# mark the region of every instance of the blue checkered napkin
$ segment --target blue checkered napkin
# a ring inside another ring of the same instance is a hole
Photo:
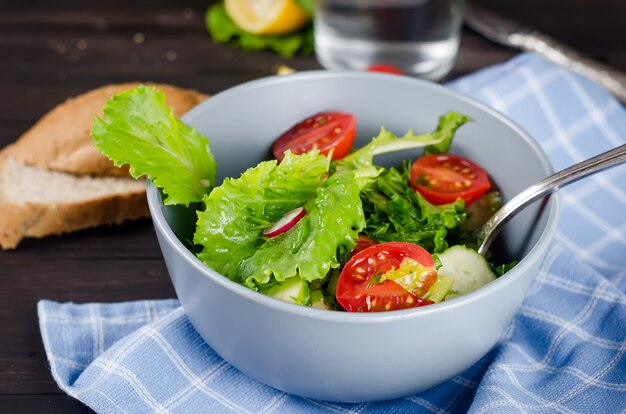
[[[626,197],[626,165],[596,175],[562,190],[562,217],[556,238],[524,303],[503,337],[490,353],[468,371],[431,390],[399,400],[364,404],[339,404],[309,400],[283,393],[248,378],[218,357],[197,334],[176,300],[148,301],[113,304],[62,304],[42,300],[38,306],[41,333],[54,378],[62,389],[100,413],[272,413],[358,413],[455,412],[498,413],[506,412],[611,413],[626,412]],[[626,110],[601,88],[587,80],[530,55],[522,55],[503,65],[496,66],[451,83],[451,87],[484,101],[513,118],[536,138],[558,169],[626,142]]]

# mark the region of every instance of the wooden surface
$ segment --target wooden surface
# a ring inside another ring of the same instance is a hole
[[[163,82],[194,88],[212,94],[245,81],[269,75],[278,64],[285,63],[301,70],[320,68],[312,56],[286,60],[268,52],[247,53],[226,45],[214,45],[204,29],[202,16],[209,2],[182,0],[123,1],[113,0],[99,2],[58,0],[54,2],[0,0],[0,148],[13,141],[47,111],[68,97],[107,83],[136,80]],[[175,296],[149,219],[113,228],[98,228],[60,237],[24,241],[17,250],[0,253],[0,413],[87,413],[89,409],[61,392],[51,377],[38,329],[35,304],[40,299],[81,302],[111,302]],[[573,1],[538,0],[523,2],[483,0],[493,9],[537,28],[604,62],[626,71],[626,2],[621,0]],[[449,78],[454,78],[483,67],[507,60],[517,52],[493,44],[468,31],[464,31],[457,65]]]

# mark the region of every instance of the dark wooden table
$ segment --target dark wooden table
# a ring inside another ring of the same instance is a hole
[[[47,111],[68,97],[107,83],[137,80],[173,83],[212,94],[245,81],[269,75],[278,64],[284,63],[301,70],[320,68],[312,56],[286,60],[268,52],[247,53],[226,45],[214,44],[205,31],[203,21],[208,2],[185,0],[108,1],[60,0],[55,2],[0,0],[0,148],[13,141]],[[36,303],[40,299],[81,302],[111,302],[175,296],[149,219],[113,228],[98,228],[60,237],[24,241],[17,250],[0,253],[0,413],[87,413],[89,409],[62,393],[52,379],[41,341],[36,314]],[[619,0],[532,0],[527,2],[483,0],[484,4],[520,21],[534,26],[594,57],[626,71],[626,2]],[[454,78],[483,67],[505,61],[517,53],[489,42],[466,30],[463,35],[457,64],[449,78]],[[139,42],[136,33],[141,33],[145,41]]]

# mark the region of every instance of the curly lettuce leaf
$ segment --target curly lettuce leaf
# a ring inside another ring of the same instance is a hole
[[[408,185],[408,179],[395,169],[391,168],[380,175],[375,182],[360,194],[367,219],[365,234],[379,242],[400,241],[417,243],[433,254],[446,250],[449,245],[455,244],[455,240],[459,226],[467,217],[462,199],[458,199],[455,203],[437,206],[431,204]]]
[[[518,262],[515,260],[508,263],[500,264],[498,265],[493,262],[494,261],[488,260],[488,264],[490,268],[494,273],[496,277],[499,277],[506,273],[517,265]]]
[[[279,236],[267,240],[249,257],[243,260],[238,268],[238,277],[249,287],[267,283],[272,279],[283,281],[295,275],[307,281],[323,279],[331,269],[336,269],[341,265],[338,256],[341,252],[350,251],[354,248],[356,238],[365,225],[364,217],[358,188],[354,181],[354,174],[349,171],[342,171],[334,174],[327,179],[323,187],[319,188],[315,198],[304,204],[307,214],[293,228]]]
[[[172,109],[166,105],[165,96],[162,92],[152,87],[141,85],[134,89],[122,92],[112,97],[104,106],[102,118],[95,117],[92,124],[91,132],[96,148],[118,166],[129,164],[131,175],[136,178],[146,175],[168,196],[163,203],[167,205],[181,204],[188,206],[191,202],[199,202],[215,183],[216,163],[210,149],[209,140],[201,135],[193,128],[188,126],[174,116]]]
[[[329,159],[316,152],[312,152],[297,156],[287,151],[283,160],[279,165],[276,160],[262,162],[255,167],[247,170],[238,178],[227,179],[204,198],[206,209],[198,214],[194,243],[203,247],[198,257],[209,266],[233,280],[241,282],[238,271],[239,263],[254,254],[266,241],[261,232],[289,211],[304,204],[316,195],[318,188],[322,187],[328,175]]]
[[[238,46],[245,50],[254,50],[269,49],[286,58],[292,57],[297,53],[301,53],[304,55],[311,55],[314,50],[314,43],[312,25],[310,24],[298,31],[289,34],[273,36],[252,34],[238,27],[228,15],[223,2],[218,2],[210,7],[207,11],[205,18],[205,24],[208,31],[215,42],[220,43],[232,42]]]
[[[399,137],[382,127],[378,135],[371,142],[343,158],[335,163],[336,169],[353,169],[362,188],[368,185],[383,170],[373,164],[373,159],[376,155],[415,148],[425,147],[425,150],[448,149],[457,129],[471,119],[467,116],[454,112],[449,112],[439,118],[438,126],[434,132],[417,135],[410,129],[404,136]]]
[[[441,138],[439,142],[427,146],[424,150],[424,155],[435,154],[444,154],[448,152],[452,142],[455,133],[458,128],[467,122],[471,121],[471,117],[454,112],[449,112],[441,116],[440,116],[437,128],[432,134]]]

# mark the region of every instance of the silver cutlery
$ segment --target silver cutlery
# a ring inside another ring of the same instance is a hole
[[[548,60],[573,70],[602,85],[624,103],[626,103],[626,73],[620,71],[598,62],[580,53],[552,38],[531,28],[525,26],[491,12],[477,5],[469,3],[466,9],[465,22],[468,27],[494,42],[522,50],[536,52]]]
[[[522,191],[501,207],[479,230],[479,239],[481,243],[477,253],[484,255],[486,254],[492,242],[504,225],[518,213],[533,202],[557,190],[561,187],[567,185],[587,176],[603,170],[626,162],[626,144],[571,166],[546,178]]]

